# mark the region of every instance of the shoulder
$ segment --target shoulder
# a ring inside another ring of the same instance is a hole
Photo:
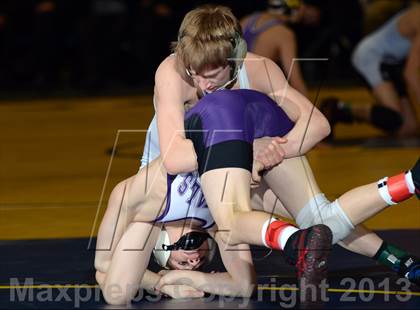
[[[288,25],[284,24],[277,24],[268,29],[268,33],[272,33],[271,34],[276,36],[276,41],[282,44],[282,41],[287,40],[295,40],[295,36],[294,32]]]
[[[270,93],[272,84],[276,85],[278,87],[283,87],[285,82],[285,78],[283,73],[279,66],[272,60],[266,57],[251,53],[247,53],[245,60],[245,64],[249,81],[251,85],[251,88],[265,93]]]
[[[155,74],[155,86],[158,88],[162,86],[167,86],[176,87],[180,90],[186,90],[192,88],[192,84],[189,81],[189,77],[185,74],[185,69],[180,62],[176,56],[176,55],[172,54],[164,59],[158,67]]]
[[[276,66],[275,62],[268,58],[263,56],[258,55],[254,53],[248,52],[246,56],[245,61],[246,68],[249,78],[255,78],[254,74],[260,74],[260,73],[268,68],[271,68],[273,65]]]
[[[161,62],[156,71],[155,78],[157,80],[160,78],[170,76],[177,76],[180,78],[177,59],[175,55],[169,55]]]

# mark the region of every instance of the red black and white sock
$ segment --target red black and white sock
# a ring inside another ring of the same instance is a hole
[[[291,235],[300,230],[289,223],[273,218],[266,221],[263,226],[261,231],[262,237],[262,241],[265,246],[272,249],[284,250],[287,242]]]
[[[406,200],[414,195],[416,190],[413,179],[411,170],[403,173],[390,177],[386,177],[378,181],[378,190],[380,195],[383,199],[388,205],[393,205]]]

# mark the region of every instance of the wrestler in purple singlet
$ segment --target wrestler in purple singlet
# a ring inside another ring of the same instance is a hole
[[[284,136],[293,128],[294,124],[276,102],[266,95],[257,91],[244,89],[236,90],[220,90],[204,97],[185,115],[185,121],[186,137],[192,140],[198,157],[200,175],[206,171],[219,168],[236,167],[252,170],[252,144],[255,139],[267,136]]]

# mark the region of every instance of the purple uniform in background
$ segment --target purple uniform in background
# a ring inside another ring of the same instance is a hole
[[[280,21],[276,19],[272,19],[266,22],[259,27],[256,26],[258,20],[261,15],[261,13],[256,13],[252,15],[251,15],[248,22],[245,26],[243,30],[243,34],[242,36],[245,41],[246,41],[247,45],[248,51],[253,52],[255,48],[255,42],[259,35],[267,30],[272,27],[277,25],[281,25],[284,24]]]

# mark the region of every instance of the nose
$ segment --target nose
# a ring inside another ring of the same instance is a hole
[[[201,76],[198,82],[200,89],[204,90],[208,90],[211,86],[211,82],[208,80],[204,78],[201,78]]]
[[[193,267],[197,266],[200,262],[200,258],[199,256],[195,258],[189,258],[188,260],[189,264]]]

